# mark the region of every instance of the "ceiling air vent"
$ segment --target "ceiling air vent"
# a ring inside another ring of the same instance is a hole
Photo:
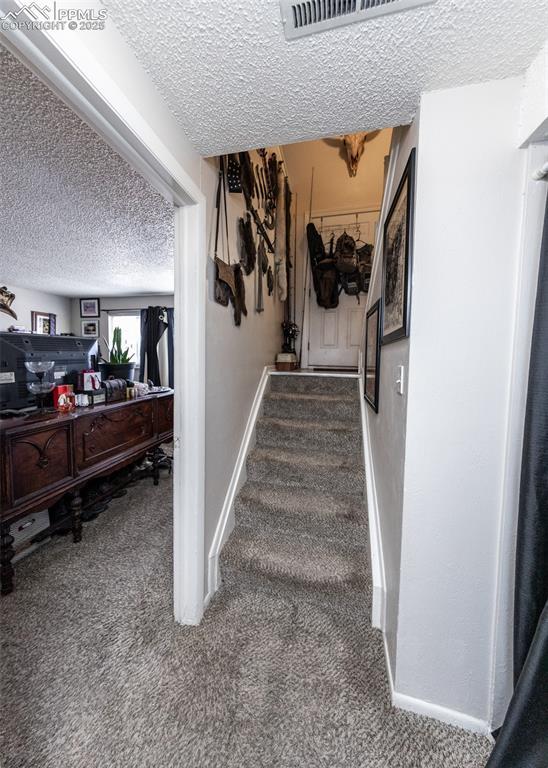
[[[286,39],[289,40],[356,22],[363,21],[376,17],[406,10],[435,2],[435,0],[307,0],[303,2],[296,2],[292,0],[280,0],[282,17]]]

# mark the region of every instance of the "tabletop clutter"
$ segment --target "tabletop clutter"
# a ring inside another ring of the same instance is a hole
[[[98,404],[105,404],[129,400],[164,391],[168,391],[168,388],[154,386],[152,380],[146,383],[111,377],[103,380],[100,372],[89,369],[77,373],[73,383],[58,384],[52,389],[53,407],[60,412],[69,412],[78,407],[91,407]]]

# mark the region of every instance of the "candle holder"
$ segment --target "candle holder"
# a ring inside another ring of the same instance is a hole
[[[27,390],[36,397],[38,404],[38,409],[37,414],[42,415],[48,413],[48,409],[45,408],[44,403],[45,397],[55,388],[55,383],[48,380],[44,380],[45,374],[52,370],[54,366],[54,361],[25,361],[25,366],[28,371],[36,376],[39,381],[32,381],[27,383]]]

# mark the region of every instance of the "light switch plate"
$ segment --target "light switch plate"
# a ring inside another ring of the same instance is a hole
[[[405,382],[405,368],[402,364],[396,367],[396,390],[397,394],[403,396],[404,392]]]

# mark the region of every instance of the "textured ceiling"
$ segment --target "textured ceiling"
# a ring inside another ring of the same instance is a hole
[[[0,165],[0,247],[1,261],[0,284],[13,284],[67,296],[92,295],[99,296],[173,292],[174,215],[172,207],[136,173],[99,137],[8,52],[0,48],[0,143],[2,158]]]
[[[259,146],[288,143],[345,132],[408,124],[415,113],[421,92],[521,74],[541,47],[548,31],[548,4],[546,0],[438,0],[433,5],[343,27],[288,43],[284,37],[278,0],[235,0],[226,3],[207,0],[165,0],[153,4],[148,0],[104,0],[110,15],[139,58],[196,149],[204,155]]]

